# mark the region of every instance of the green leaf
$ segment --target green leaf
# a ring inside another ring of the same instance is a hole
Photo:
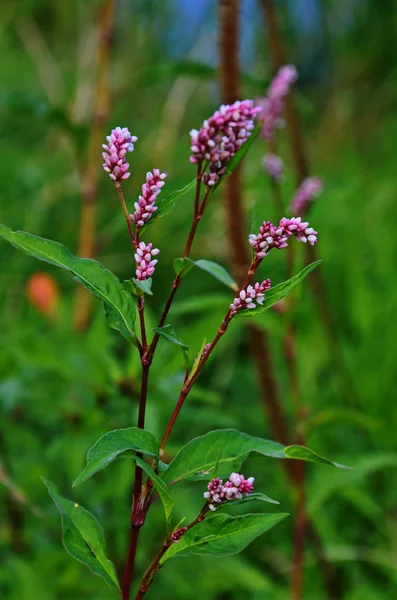
[[[238,471],[243,463],[251,452],[255,452],[261,455],[279,459],[290,458],[299,459],[311,462],[330,465],[341,468],[346,468],[319,455],[307,448],[300,446],[292,446],[286,447],[279,443],[261,438],[251,436],[233,429],[225,429],[223,430],[215,430],[194,439],[180,449],[164,474],[163,479],[169,483],[175,483],[183,479],[197,481],[211,479],[214,475],[215,466],[218,465],[217,476],[222,477],[229,476],[231,472]]]
[[[120,593],[116,572],[113,563],[106,558],[105,541],[103,530],[98,520],[90,513],[82,507],[60,495],[56,487],[49,481],[43,478],[41,478],[61,515],[63,534],[63,541],[65,549],[70,555],[80,562],[88,566],[93,573],[103,578],[109,585]]]
[[[198,314],[212,310],[216,309],[223,308],[225,313],[230,303],[230,297],[226,295],[199,295],[187,298],[181,301],[175,301],[172,305],[172,312],[179,315],[194,314]]]
[[[69,271],[74,275],[74,279],[80,283],[103,302],[108,323],[112,328],[117,330],[130,342],[137,343],[134,327],[136,315],[135,303],[116,276],[97,261],[76,257],[62,244],[23,232],[13,231],[0,223],[0,236],[21,251],[40,260],[44,261]]]
[[[218,280],[222,283],[234,290],[238,290],[237,283],[233,279],[225,268],[215,262],[203,259],[193,261],[195,266],[208,273]]]
[[[147,474],[152,480],[159,495],[161,501],[163,505],[166,521],[168,531],[170,530],[171,520],[171,514],[174,507],[174,503],[169,493],[167,486],[164,481],[160,478],[148,464],[139,457],[137,455],[134,460]]]
[[[196,372],[198,367],[205,347],[207,343],[207,339],[205,338],[204,338],[199,352],[194,361],[190,374],[190,378],[194,377],[193,376]]]
[[[104,469],[121,454],[130,450],[157,458],[159,454],[159,447],[158,442],[154,436],[148,431],[134,427],[124,429],[120,429],[109,432],[100,437],[96,443],[89,450],[87,454],[87,462],[84,469],[72,485],[77,486],[89,478],[96,473]]]
[[[182,274],[182,276],[184,276],[193,268],[194,264],[192,260],[186,257],[179,257],[181,258],[176,258],[174,261],[174,270],[176,275]]]
[[[217,512],[228,507],[247,503],[253,501],[260,501],[274,504],[278,505],[280,504],[277,500],[272,499],[264,494],[257,492],[252,492],[248,496],[244,496],[238,500],[229,501],[219,505],[217,508]]]
[[[259,123],[252,131],[250,136],[244,144],[240,148],[229,162],[225,173],[214,187],[215,190],[222,182],[222,181],[234,171],[242,160],[254,142],[259,135],[262,129],[262,123]]]
[[[152,278],[148,278],[147,280],[141,281],[134,278],[130,280],[125,280],[123,283],[123,287],[129,292],[137,296],[142,296],[142,292],[149,295],[153,295],[152,289]]]
[[[199,481],[212,478],[214,469],[219,455],[217,475],[221,477],[229,476],[231,472],[239,469],[242,464],[251,452],[257,452],[262,455],[280,458],[284,458],[284,446],[279,443],[248,435],[233,429],[212,431],[202,436],[193,439],[178,452],[163,476],[164,481],[175,483],[183,479]]]
[[[181,189],[171,193],[164,197],[158,197],[156,200],[157,210],[152,216],[146,224],[141,228],[141,233],[145,230],[147,226],[151,224],[158,218],[164,216],[170,212],[182,198],[191,192],[195,190],[196,186],[196,179],[195,179]]]
[[[207,518],[193,527],[184,534],[178,543],[173,544],[165,554],[160,563],[161,565],[167,560],[176,556],[185,557],[195,555],[213,555],[222,556],[236,554],[240,552],[245,548],[255,539],[273,527],[288,515],[284,513],[280,514],[251,514],[234,517],[221,513]]]
[[[309,462],[326,464],[329,465],[344,469],[350,469],[352,468],[332,461],[326,458],[321,456],[313,451],[305,447],[297,445],[285,446],[284,453],[285,458],[303,460]]]
[[[183,354],[186,369],[189,367],[189,358],[187,352],[189,346],[185,345],[176,333],[171,325],[168,324],[160,328],[153,328],[152,331],[156,333],[168,341],[179,346]]]
[[[304,280],[306,276],[318,266],[322,261],[318,260],[305,267],[298,274],[284,282],[273,287],[265,294],[265,299],[263,305],[257,305],[257,307],[252,309],[244,309],[237,312],[234,318],[248,317],[252,317],[264,312],[273,306],[278,302],[287,296]]]
[[[174,270],[177,275],[181,273],[184,276],[189,273],[191,269],[195,266],[211,275],[219,281],[235,291],[238,291],[238,286],[226,269],[222,266],[215,262],[204,259],[200,259],[195,261],[189,258],[177,258],[174,262]]]
[[[174,330],[171,325],[168,324],[160,328],[156,327],[151,330],[156,333],[170,342],[178,345],[184,349],[188,351],[188,346],[184,344]]]

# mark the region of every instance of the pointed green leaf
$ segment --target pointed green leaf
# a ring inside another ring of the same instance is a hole
[[[156,333],[168,341],[179,346],[183,354],[185,365],[187,369],[189,366],[189,358],[187,352],[188,346],[184,344],[174,330],[171,325],[168,324],[160,328],[153,328],[152,331]]]
[[[352,468],[332,461],[326,458],[321,456],[308,448],[302,446],[296,445],[293,445],[285,447],[284,452],[285,457],[290,459],[294,459],[303,460],[309,462],[320,463],[329,465],[344,469],[350,469]]]
[[[251,436],[233,429],[226,429],[222,430],[215,430],[192,440],[182,448],[178,452],[163,475],[163,479],[170,484],[185,479],[196,481],[213,479],[215,466],[218,464],[217,476],[222,477],[229,476],[231,472],[238,471],[250,453],[255,452],[264,456],[281,459],[288,458],[294,458],[317,463],[330,465],[341,468],[342,466],[318,455],[309,449],[299,446],[292,446],[286,447],[279,443],[261,438]]]
[[[192,260],[186,257],[182,257],[180,258],[176,258],[174,261],[174,270],[176,275],[182,274],[182,276],[185,276],[192,269],[194,265]]]
[[[193,261],[195,266],[208,273],[225,285],[234,290],[238,290],[238,286],[234,280],[225,268],[215,262],[203,259],[198,259],[200,260]]]
[[[145,230],[147,226],[151,224],[158,218],[164,216],[170,212],[182,198],[191,192],[195,191],[196,185],[196,179],[195,179],[181,189],[173,192],[164,197],[160,196],[156,199],[157,210],[152,214],[152,216],[146,224],[141,228],[141,233]]]
[[[157,458],[159,454],[159,444],[155,437],[148,431],[134,427],[124,429],[120,429],[109,432],[103,435],[89,450],[87,454],[87,461],[84,469],[72,485],[77,486],[89,478],[96,473],[104,469],[121,454],[130,450]]]
[[[286,281],[271,288],[265,295],[265,299],[263,305],[257,305],[256,308],[250,309],[244,309],[237,312],[234,318],[252,317],[264,312],[273,306],[278,302],[287,296],[303,281],[305,277],[321,263],[321,260],[317,260],[306,267],[296,275]]]
[[[229,476],[231,472],[238,470],[251,452],[257,452],[262,455],[280,458],[284,458],[284,446],[279,443],[248,435],[232,429],[212,431],[191,441],[179,450],[163,477],[165,481],[174,483],[182,479],[197,480],[211,479],[218,459],[218,477]]]
[[[252,492],[247,496],[243,496],[241,499],[229,501],[221,504],[217,507],[217,512],[220,510],[226,509],[231,506],[234,506],[247,503],[253,501],[258,501],[270,503],[278,505],[281,503],[259,492]]]
[[[184,258],[177,258],[174,262],[174,270],[177,275],[181,273],[183,277],[189,273],[194,266],[195,266],[211,275],[216,279],[230,288],[236,291],[238,288],[237,284],[228,272],[224,267],[215,262],[204,259],[200,259],[195,261],[186,257]]]
[[[83,285],[94,295],[102,300],[109,326],[120,332],[125,338],[135,344],[137,340],[134,329],[136,313],[135,304],[132,298],[115,275],[98,262],[90,259],[79,258],[70,253],[66,247],[59,243],[23,232],[14,231],[0,224],[0,236],[21,251],[38,259],[70,271],[74,275],[74,279]]]
[[[133,459],[147,474],[153,482],[156,489],[159,495],[161,501],[163,505],[166,521],[168,531],[170,530],[170,526],[171,522],[170,519],[172,511],[174,507],[174,503],[170,495],[166,484],[154,471],[147,463],[137,456]]]
[[[41,479],[46,486],[52,499],[61,515],[63,534],[63,540],[64,546],[67,552],[78,561],[89,567],[93,573],[101,577],[113,588],[120,593],[116,572],[113,563],[106,558],[105,541],[103,530],[98,520],[90,513],[82,507],[60,495],[56,487],[49,481],[43,478]]]
[[[129,280],[125,280],[123,283],[123,287],[129,292],[137,296],[142,296],[142,292],[149,295],[153,295],[152,289],[152,278],[149,278],[146,280],[141,281],[134,278]]]
[[[180,346],[181,347],[186,350],[188,350],[188,346],[184,344],[174,330],[172,326],[168,324],[160,328],[156,327],[151,330],[156,333],[170,342]]]
[[[178,556],[185,557],[195,555],[213,555],[222,556],[236,554],[240,552],[245,548],[255,539],[276,525],[288,515],[284,513],[278,514],[251,514],[233,517],[223,513],[219,513],[209,517],[186,532],[179,541],[171,546],[162,559],[160,564],[171,558]]]

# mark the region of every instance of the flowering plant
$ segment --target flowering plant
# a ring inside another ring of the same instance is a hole
[[[77,282],[102,301],[108,324],[136,347],[141,363],[140,399],[137,425],[107,432],[88,450],[86,466],[73,484],[78,486],[127,452],[135,467],[130,527],[130,535],[123,576],[119,578],[113,565],[106,555],[103,530],[97,519],[81,506],[63,497],[52,482],[44,482],[62,517],[64,547],[74,557],[100,576],[125,600],[129,599],[135,579],[135,561],[140,533],[153,502],[158,501],[163,504],[166,533],[159,551],[136,587],[135,599],[144,598],[160,568],[171,558],[196,554],[226,555],[240,552],[254,539],[286,517],[284,513],[254,513],[232,516],[223,510],[237,503],[247,503],[251,500],[279,504],[260,491],[254,492],[254,478],[237,472],[251,452],[267,457],[299,459],[336,465],[302,446],[286,446],[230,429],[212,431],[187,442],[170,462],[166,462],[164,451],[183,405],[221,338],[235,319],[253,316],[272,307],[290,293],[319,262],[311,264],[287,281],[273,286],[269,279],[254,281],[261,263],[271,250],[285,248],[293,240],[312,245],[317,242],[317,232],[299,216],[284,217],[276,224],[266,221],[246,239],[252,248],[252,258],[243,282],[236,283],[223,267],[212,261],[191,259],[190,254],[198,225],[218,186],[237,166],[262,129],[265,139],[280,125],[283,99],[296,75],[292,68],[285,68],[271,86],[268,98],[258,106],[251,100],[238,101],[229,106],[223,105],[199,129],[190,131],[191,145],[190,162],[196,166],[196,178],[182,190],[164,196],[163,190],[167,174],[155,168],[148,172],[139,197],[130,215],[124,195],[123,183],[130,175],[127,154],[133,151],[137,139],[126,127],[113,129],[103,147],[103,167],[115,188],[123,211],[135,261],[135,277],[124,283],[97,261],[75,257],[60,243],[0,226],[0,236],[25,253],[70,271]],[[182,280],[193,267],[203,269],[233,290],[234,295],[212,341],[204,340],[197,358],[190,360],[187,348],[169,322],[169,311]],[[148,331],[145,306],[151,293],[160,251],[146,237],[147,228],[159,217],[167,213],[190,191],[194,192],[193,218],[182,256],[174,261],[175,276],[157,326]],[[183,353],[184,375],[180,393],[161,439],[157,439],[145,426],[150,369],[160,338],[179,347]],[[204,502],[199,514],[189,523],[172,524],[173,485],[181,481],[201,481]],[[312,182],[297,193],[294,204],[298,208],[319,190],[319,186]],[[280,173],[280,162],[267,159],[268,169]]]

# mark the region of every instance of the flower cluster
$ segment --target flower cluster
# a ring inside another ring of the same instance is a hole
[[[225,502],[225,501],[238,500],[252,492],[254,488],[253,484],[255,480],[252,476],[245,480],[243,475],[235,473],[231,473],[228,480],[224,485],[223,480],[219,478],[215,478],[209,482],[207,487],[208,491],[204,493],[204,498],[208,501],[210,511],[216,511],[215,504],[219,504]]]
[[[255,107],[252,100],[237,101],[231,105],[222,105],[209,119],[205,120],[200,130],[194,130],[190,131],[192,155],[189,162],[200,165],[207,162],[209,173],[204,173],[202,178],[204,183],[208,185],[215,185],[226,170],[228,163],[242,145],[249,137],[254,126],[254,118],[261,111],[261,107]]]
[[[295,214],[301,215],[304,214],[307,208],[308,204],[314,200],[322,191],[323,187],[323,181],[318,177],[311,177],[304,179],[295,194],[292,200],[291,205],[291,211]]]
[[[133,143],[137,141],[137,137],[132,135],[127,128],[116,127],[106,139],[108,143],[102,145],[104,151],[102,154],[103,160],[104,158],[103,168],[109,175],[110,179],[114,181],[119,181],[127,179],[131,174],[128,172],[129,166],[125,159],[127,152],[131,152],[135,149]]]
[[[161,173],[159,169],[154,169],[146,174],[146,183],[142,187],[142,195],[139,196],[139,200],[134,204],[135,212],[129,216],[135,224],[137,229],[141,227],[149,220],[151,216],[158,208],[155,204],[156,197],[160,193],[161,189],[165,184],[166,173]]]
[[[264,258],[272,248],[282,249],[288,245],[288,237],[294,235],[298,241],[314,245],[317,241],[317,233],[314,229],[310,227],[308,222],[303,222],[301,217],[296,217],[290,218],[283,217],[280,221],[278,226],[274,225],[269,221],[263,222],[258,234],[251,234],[248,241],[254,250],[256,259],[260,260]]]
[[[136,249],[135,258],[137,264],[136,275],[137,279],[141,281],[145,280],[152,276],[155,270],[155,266],[158,261],[152,258],[158,254],[159,254],[160,250],[152,247],[152,243],[146,244],[141,241]]]
[[[233,315],[243,308],[251,309],[255,308],[257,304],[262,305],[264,300],[264,296],[265,292],[271,288],[271,283],[270,279],[265,279],[262,283],[258,283],[258,282],[253,285],[248,285],[246,289],[240,291],[238,296],[234,300],[230,307],[231,314]]]
[[[258,100],[258,104],[261,110],[260,117],[263,121],[262,135],[266,141],[270,141],[273,137],[275,130],[283,126],[284,122],[282,118],[282,114],[284,109],[284,97],[288,94],[292,84],[297,80],[297,69],[292,65],[286,65],[281,68],[271,83],[266,97]]]
[[[277,155],[271,153],[267,153],[263,158],[263,166],[268,176],[275,182],[280,182],[284,175],[284,167],[283,160]]]

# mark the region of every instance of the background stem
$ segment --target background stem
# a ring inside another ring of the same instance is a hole
[[[82,187],[82,201],[77,255],[86,258],[93,258],[95,254],[95,231],[97,207],[98,178],[101,172],[100,167],[100,152],[101,144],[104,133],[104,125],[107,119],[109,103],[109,75],[111,32],[115,4],[115,0],[104,0],[99,8],[99,34],[96,63],[96,78],[93,96],[95,100],[91,129],[88,145],[88,151]],[[82,331],[87,327],[91,312],[92,296],[83,286],[78,286],[76,292],[73,321],[73,326],[76,331]]]
[[[324,584],[330,598],[338,598],[339,594],[334,584],[333,568],[326,562],[321,541],[317,534],[314,524],[308,522],[305,503],[306,475],[306,466],[302,463],[297,463],[291,472],[297,492],[295,523],[292,580],[291,578],[291,600],[301,600],[303,591],[304,548],[306,533],[309,532],[323,574]],[[304,145],[299,115],[294,100],[293,90],[285,98],[285,113],[287,124],[287,133],[290,145],[298,186],[309,174],[309,169],[307,156]],[[273,0],[261,0],[269,48],[274,71],[289,63],[287,57],[282,36],[280,32],[274,7]],[[296,339],[294,323],[290,320],[287,324],[287,328],[284,343],[284,348],[291,387],[291,391],[295,406],[300,439],[299,443],[305,443],[302,434],[302,429],[299,425],[301,418],[299,386],[296,364]],[[322,314],[323,325],[327,333],[331,349],[335,347],[334,336],[334,330],[330,325],[333,320],[320,271],[309,277],[318,309]],[[306,255],[308,263],[317,259],[315,248],[307,244]],[[288,269],[290,272],[293,264],[293,256],[287,255],[288,260]],[[340,356],[337,363],[340,365]]]

